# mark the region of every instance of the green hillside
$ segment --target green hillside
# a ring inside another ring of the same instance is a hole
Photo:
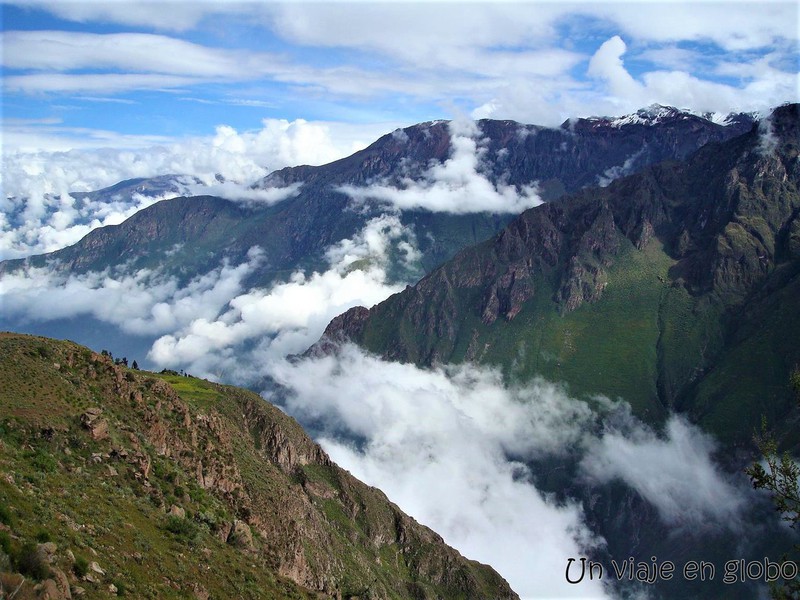
[[[405,515],[380,492],[361,483],[331,462],[295,421],[253,393],[173,373],[157,374],[133,370],[73,343],[7,333],[0,334],[0,597],[19,589],[15,598],[66,597],[106,598],[113,594],[141,598],[293,598],[326,597],[361,598],[517,598],[492,568],[464,559],[437,535]]]

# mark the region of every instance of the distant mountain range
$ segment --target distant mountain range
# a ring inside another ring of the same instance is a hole
[[[97,229],[73,246],[44,255],[0,263],[0,274],[26,264],[39,266],[52,262],[75,274],[125,263],[128,269],[158,266],[185,277],[215,267],[223,256],[237,263],[254,244],[265,250],[265,265],[250,283],[264,285],[298,268],[321,268],[326,249],[341,239],[352,237],[371,218],[385,211],[385,206],[374,200],[352,210],[352,200],[342,188],[380,183],[403,186],[403,180],[418,180],[432,164],[444,163],[452,153],[452,131],[447,121],[420,124],[387,134],[362,151],[328,165],[290,167],[274,172],[251,187],[257,190],[283,189],[298,184],[297,193],[273,205],[233,201],[214,196],[180,197],[147,207],[120,225]],[[510,121],[479,120],[480,174],[493,184],[517,187],[536,184],[542,199],[549,202],[588,185],[606,184],[617,177],[662,160],[683,158],[707,143],[728,139],[749,130],[753,121],[748,115],[736,115],[725,126],[686,112],[666,108],[664,114],[652,121],[641,119],[623,123],[601,119],[571,119],[557,129],[526,125]],[[464,247],[492,236],[514,216],[510,213],[486,213],[456,214],[419,209],[402,211],[401,221],[415,233],[420,252],[418,276],[430,271]],[[135,193],[155,194],[186,188],[179,175],[145,180],[131,180],[90,194],[94,200]]]

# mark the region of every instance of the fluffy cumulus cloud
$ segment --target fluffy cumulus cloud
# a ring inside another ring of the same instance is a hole
[[[694,110],[711,112],[718,111],[722,105],[729,111],[764,110],[790,100],[798,100],[797,73],[776,68],[774,64],[776,56],[767,56],[757,62],[760,77],[756,78],[749,63],[721,62],[716,68],[718,75],[733,76],[748,81],[743,86],[737,87],[720,81],[704,80],[686,71],[674,68],[649,71],[636,78],[627,70],[623,59],[628,50],[628,44],[619,36],[614,36],[602,44],[590,58],[587,74],[604,82],[606,87],[606,93],[598,99],[599,105],[608,107],[610,111],[623,112],[656,103],[690,108]],[[666,62],[674,64],[674,58],[665,58]],[[649,53],[650,57],[662,56],[657,53]],[[760,96],[760,102],[753,101]]]
[[[371,199],[387,203],[401,210],[416,209],[459,214],[479,212],[510,213],[519,213],[542,202],[537,193],[536,182],[520,188],[500,182],[492,183],[487,174],[489,167],[485,162],[485,148],[479,127],[474,121],[461,118],[449,122],[451,154],[447,160],[433,165],[419,177],[404,177],[398,183],[382,182],[366,186],[345,185],[338,189],[360,204]]]
[[[279,189],[253,190],[249,186],[272,170],[300,164],[323,164],[347,155],[363,147],[383,131],[383,126],[361,127],[301,120],[264,119],[260,130],[240,132],[229,126],[217,126],[214,136],[191,138],[153,146],[151,139],[145,138],[142,146],[119,149],[76,149],[65,151],[32,150],[21,136],[3,149],[2,182],[5,196],[0,199],[3,217],[0,221],[0,259],[13,258],[50,251],[72,244],[96,227],[117,224],[137,211],[161,199],[189,194],[212,194],[234,200],[275,203],[297,193],[299,185]],[[169,194],[137,194],[105,196],[97,201],[77,201],[70,193],[97,190],[130,178],[148,178],[168,174],[183,175],[188,183],[177,177]]]

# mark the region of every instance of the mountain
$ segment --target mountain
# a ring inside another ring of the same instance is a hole
[[[0,431],[0,465],[0,594],[20,590],[20,597],[101,598],[117,595],[166,598],[517,598],[502,578],[489,567],[465,559],[434,533],[404,514],[378,490],[364,485],[332,462],[294,420],[253,393],[170,372],[158,374],[130,369],[74,343],[2,332],[0,336]]]
[[[233,262],[242,261],[253,245],[264,249],[266,262],[252,283],[264,285],[298,268],[324,268],[324,253],[334,242],[354,236],[369,219],[386,211],[385,204],[369,200],[356,211],[343,188],[382,184],[401,187],[426,176],[432,165],[441,164],[454,154],[453,142],[454,124],[442,121],[416,125],[385,135],[364,150],[327,165],[290,167],[274,172],[252,186],[252,191],[285,192],[286,198],[274,204],[228,200],[214,196],[180,197],[147,207],[120,225],[97,229],[73,246],[40,256],[0,263],[0,274],[27,264],[37,266],[50,263],[75,274],[125,264],[128,269],[161,267],[171,273],[182,275],[208,271],[224,256]],[[550,201],[588,185],[602,183],[667,158],[682,158],[708,142],[725,140],[746,131],[753,121],[741,114],[726,125],[671,108],[669,114],[653,122],[637,121],[622,123],[605,119],[580,119],[567,121],[560,128],[547,128],[506,121],[482,120],[477,123],[478,169],[476,174],[496,185],[519,187],[537,183],[542,200]],[[487,213],[457,214],[416,209],[402,211],[401,222],[414,232],[421,253],[418,275],[426,273],[465,246],[484,240],[501,229],[512,218],[512,213]],[[92,194],[106,197],[143,191],[173,189],[175,176],[150,180],[132,180]]]
[[[434,212],[413,206],[400,210],[368,195],[375,186],[400,192],[413,190],[426,202],[440,191],[458,197],[449,201],[449,210],[461,210],[461,203],[482,202],[484,193],[507,201],[534,185],[542,199],[555,202],[563,193],[610,180],[664,158],[680,158],[711,141],[727,139],[747,130],[747,115],[727,126],[672,108],[670,114],[653,123],[584,119],[570,120],[555,129],[487,119],[470,125],[443,121],[420,124],[387,134],[362,151],[324,166],[300,166],[277,170],[249,188],[222,182],[205,190],[226,195],[183,196],[150,204],[119,224],[95,229],[74,245],[47,254],[0,262],[0,276],[32,267],[48,269],[30,277],[58,280],[62,292],[84,274],[91,280],[146,281],[183,290],[218,277],[222,269],[243,266],[240,290],[267,289],[302,272],[307,276],[332,269],[328,251],[356,239],[379,220],[390,218],[400,232],[390,243],[380,266],[389,285],[416,281],[464,247],[485,240],[503,228],[526,204],[513,201],[514,212]],[[114,322],[90,314],[54,319],[24,312],[0,311],[0,329],[66,338],[94,347],[111,347],[120,355],[145,357],[163,330],[152,335],[131,333]],[[78,196],[80,202],[113,204],[120,213],[148,203],[165,190],[202,189],[187,178],[173,175],[151,179],[126,181],[106,189]],[[370,267],[364,260],[348,268]],[[142,202],[141,195],[157,194]],[[367,196],[352,199],[348,193]],[[258,260],[250,253],[258,248]]]
[[[798,105],[785,105],[744,135],[719,143],[709,143],[683,162],[667,161],[630,176],[524,212],[493,238],[463,251],[416,284],[372,308],[357,307],[336,318],[326,330],[326,339],[349,339],[386,358],[424,365],[468,361],[501,366],[508,375],[524,380],[536,374],[569,384],[572,392],[620,397],[630,402],[636,414],[656,424],[670,411],[682,411],[726,442],[747,443],[762,416],[797,445],[797,413],[787,384],[791,368],[800,360],[798,302],[800,295],[800,182]],[[614,125],[589,119],[581,127]]]

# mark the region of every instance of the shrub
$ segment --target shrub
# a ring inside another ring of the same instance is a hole
[[[0,531],[0,548],[6,555],[11,556],[12,554],[12,545],[11,538],[8,532],[4,531]]]
[[[188,539],[192,539],[197,532],[197,526],[190,520],[173,515],[168,515],[165,525],[166,530],[182,538]]]
[[[16,567],[19,572],[40,581],[46,579],[50,574],[50,568],[44,557],[38,552],[36,543],[31,542],[27,542],[22,547],[16,557]]]
[[[73,565],[73,571],[78,578],[84,577],[88,572],[89,566],[89,562],[85,557],[81,556],[76,556],[75,561]]]
[[[49,532],[45,530],[41,530],[36,534],[36,538],[37,542],[42,543],[46,543],[51,541],[51,536]]]
[[[12,526],[12,519],[9,508],[6,504],[0,504],[0,522],[8,526]]]

